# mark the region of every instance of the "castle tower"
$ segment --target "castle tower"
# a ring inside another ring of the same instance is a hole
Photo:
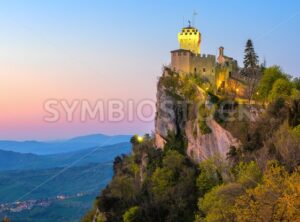
[[[200,53],[201,33],[195,28],[193,27],[189,24],[189,26],[182,29],[183,30],[179,33],[178,34],[178,40],[180,45],[180,49],[190,50],[192,52],[196,54],[200,54]]]
[[[217,59],[217,60],[219,64],[223,64],[225,62],[224,51],[224,47],[221,46],[219,49],[219,55]]]

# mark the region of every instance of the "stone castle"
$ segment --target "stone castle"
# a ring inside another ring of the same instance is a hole
[[[189,109],[185,107],[168,93],[163,84],[158,84],[155,125],[155,143],[158,148],[163,149],[171,132],[177,135],[184,135],[187,143],[187,147],[186,151],[189,157],[198,162],[217,155],[225,159],[231,147],[238,147],[240,143],[238,139],[234,138],[232,134],[221,126],[214,118],[205,120],[206,127],[211,130],[204,133],[199,122],[203,117],[201,112],[191,112],[200,109],[197,102],[189,104]],[[224,47],[219,47],[219,52],[218,56],[201,54],[201,33],[195,28],[189,25],[188,27],[184,27],[178,35],[178,39],[180,48],[171,52],[171,63],[167,70],[163,72],[163,76],[168,75],[170,70],[181,75],[200,75],[205,84],[202,86],[208,86],[199,91],[198,95],[207,105],[207,100],[205,91],[213,92],[216,96],[225,97],[231,96],[238,97],[241,103],[242,98],[247,98],[247,79],[243,76],[236,60],[224,54]],[[168,103],[166,108],[166,102]]]
[[[220,47],[218,56],[207,54],[200,54],[201,44],[201,34],[196,28],[189,25],[188,27],[184,27],[180,33],[178,33],[178,39],[180,48],[171,52],[171,63],[170,68],[174,71],[178,73],[188,74],[193,73],[200,75],[211,84],[215,92],[222,93],[230,94],[241,97],[245,97],[247,93],[246,80],[244,76],[240,74],[240,69],[236,60],[224,54],[224,47]]]

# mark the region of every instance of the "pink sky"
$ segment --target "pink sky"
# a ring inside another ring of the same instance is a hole
[[[42,106],[48,99],[63,99],[70,101],[77,99],[87,99],[93,102],[99,99],[120,99],[124,101],[132,99],[136,102],[145,99],[155,99],[157,78],[161,75],[162,66],[169,63],[170,51],[178,48],[177,35],[183,25],[183,16],[186,24],[193,11],[198,11],[197,26],[202,34],[202,53],[216,54],[219,46],[224,46],[226,55],[236,58],[241,66],[246,39],[252,38],[261,61],[266,57],[267,65],[280,64],[287,73],[295,76],[299,75],[299,44],[300,32],[298,28],[300,16],[299,11],[300,4],[295,1],[285,5],[279,0],[237,2],[233,0],[228,1],[220,7],[216,7],[218,1],[162,1],[153,2],[127,1],[117,3],[113,1],[57,1],[24,1],[0,1],[0,139],[50,139],[63,138],[92,133],[127,134],[150,132],[154,127],[152,122],[145,123],[138,120],[131,123],[125,121],[117,123],[90,121],[82,123],[77,120],[70,123],[62,120],[56,123],[46,123],[43,119],[46,114]],[[255,18],[249,17],[249,13],[255,14]]]
[[[95,64],[91,64],[93,59],[91,55],[82,55],[71,60],[67,55],[59,55],[60,51],[54,51],[46,45],[43,49],[43,55],[36,51],[37,49],[33,48],[19,52],[18,58],[12,58],[6,57],[0,61],[1,84],[0,105],[0,139],[51,139],[71,137],[77,135],[92,133],[123,134],[128,134],[150,132],[153,127],[153,123],[144,123],[138,120],[131,123],[124,121],[118,123],[114,123],[93,121],[82,123],[77,119],[70,123],[66,122],[63,117],[61,121],[54,123],[47,123],[43,120],[47,113],[43,107],[44,103],[49,99],[64,99],[70,102],[76,99],[87,99],[93,103],[99,100],[119,99],[125,101],[132,99],[136,101],[150,98],[155,100],[156,80],[156,75],[160,74],[161,64],[147,68],[147,70],[138,70],[134,64],[140,62],[141,58],[128,58],[123,61],[118,55],[114,58],[120,60],[119,65],[115,66],[111,58]],[[91,59],[89,62],[80,64],[80,59],[88,60],[87,56]],[[25,53],[30,51],[29,58]]]

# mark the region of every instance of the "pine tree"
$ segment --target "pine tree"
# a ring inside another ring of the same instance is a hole
[[[251,68],[253,69],[257,67],[258,63],[258,57],[256,53],[255,52],[252,41],[253,40],[249,39],[246,44],[245,54],[244,59],[244,68],[246,69]]]
[[[253,40],[249,39],[246,44],[244,60],[244,67],[241,72],[241,74],[245,75],[247,77],[248,93],[248,97],[249,103],[250,103],[259,79],[260,74],[261,76],[261,71],[258,64],[259,63],[257,54],[255,52],[252,41]]]

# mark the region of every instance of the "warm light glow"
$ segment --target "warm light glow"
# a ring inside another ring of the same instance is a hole
[[[200,53],[201,33],[195,28],[192,27],[182,28],[182,32],[178,33],[178,39],[180,46],[181,49],[184,49],[189,50],[194,53],[196,54],[200,54]]]
[[[236,91],[239,92],[239,89],[237,87]]]
[[[139,143],[143,142],[144,138],[142,136],[138,136],[137,139],[137,140]]]

